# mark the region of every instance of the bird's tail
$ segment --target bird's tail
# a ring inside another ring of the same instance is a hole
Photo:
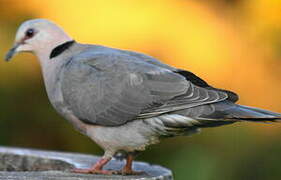
[[[226,118],[230,120],[246,121],[265,122],[272,122],[276,121],[281,120],[281,114],[258,108],[251,107],[240,105],[236,105],[235,107],[231,108],[226,111],[227,116]]]
[[[281,114],[257,108],[239,105],[227,102],[221,103],[216,103],[208,105],[199,106],[183,110],[168,114],[164,114],[164,115],[146,119],[145,122],[150,124],[150,126],[154,127],[157,132],[161,131],[160,134],[164,136],[185,135],[189,135],[198,132],[199,127],[200,128],[215,127],[234,123],[243,121],[260,122],[266,123],[267,122],[275,122],[281,120]]]
[[[213,113],[204,116],[204,115],[198,118],[199,124],[194,126],[199,128],[214,127],[231,124],[233,123],[245,121],[254,122],[264,123],[281,122],[281,114],[258,108],[251,107],[240,105],[234,104],[230,105],[224,104],[221,107],[221,104],[218,104],[218,106],[213,106],[214,110],[215,109]]]
[[[219,103],[211,105],[212,109],[211,113],[206,113],[201,115],[196,119],[201,123],[197,126],[200,127],[213,127],[230,124],[237,122],[245,121],[258,122],[268,123],[269,122],[276,122],[281,121],[281,114],[258,108],[251,107],[240,105],[229,103]],[[207,107],[209,106],[205,106],[205,108]]]

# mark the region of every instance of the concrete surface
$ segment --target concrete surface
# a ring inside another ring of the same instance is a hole
[[[134,170],[144,172],[143,174],[136,176],[108,175],[79,174],[69,172],[73,168],[87,168],[94,164],[100,157],[89,155],[74,153],[70,153],[47,151],[37,150],[18,148],[4,147],[0,146],[0,180],[98,180],[110,180],[108,179],[117,180],[173,180],[172,173],[169,169],[156,165],[151,165],[146,163],[140,162],[136,162],[133,164]],[[122,168],[125,163],[126,162],[122,161],[112,160],[104,169],[111,169],[118,170]]]

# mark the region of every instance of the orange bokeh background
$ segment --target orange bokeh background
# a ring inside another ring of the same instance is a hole
[[[140,1],[134,0],[83,0],[79,1],[69,0],[51,0],[47,1],[29,0],[0,0],[0,26],[0,41],[5,43],[0,43],[0,56],[3,57],[5,52],[12,45],[17,26],[24,20],[32,18],[44,18],[52,20],[61,26],[78,42],[103,45],[142,52],[153,56],[168,64],[191,71],[204,79],[210,84],[216,87],[232,90],[240,95],[240,104],[259,107],[274,111],[281,112],[281,1],[275,0],[212,0],[208,1],[184,0],[144,0]],[[23,86],[24,82],[20,81],[18,74],[22,75],[25,80],[38,83],[41,79],[38,64],[31,55],[18,55],[12,63],[8,64],[0,61],[0,85],[4,88],[17,88]],[[246,123],[247,130],[252,130],[253,136],[265,137],[263,144],[267,138],[280,136],[280,125],[270,126]],[[11,104],[10,111],[14,108]]]

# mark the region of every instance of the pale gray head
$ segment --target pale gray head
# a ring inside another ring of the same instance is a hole
[[[48,20],[44,19],[32,19],[34,20],[29,20],[24,22],[19,28],[16,34],[15,42],[13,47],[7,54],[5,58],[7,62],[8,61],[17,53],[22,52],[29,52],[34,53],[39,56],[50,52],[52,49],[61,44],[72,40],[61,28],[52,22]]]

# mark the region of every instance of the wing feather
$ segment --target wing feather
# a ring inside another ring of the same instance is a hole
[[[64,100],[75,115],[85,122],[105,126],[117,126],[139,118],[144,118],[156,116],[163,113],[220,101],[227,99],[227,94],[219,91],[211,90],[196,86],[179,74],[175,73],[171,70],[137,59],[137,57],[128,54],[116,53],[99,53],[89,51],[78,55],[72,58],[66,65],[61,75],[62,82],[61,87]]]

